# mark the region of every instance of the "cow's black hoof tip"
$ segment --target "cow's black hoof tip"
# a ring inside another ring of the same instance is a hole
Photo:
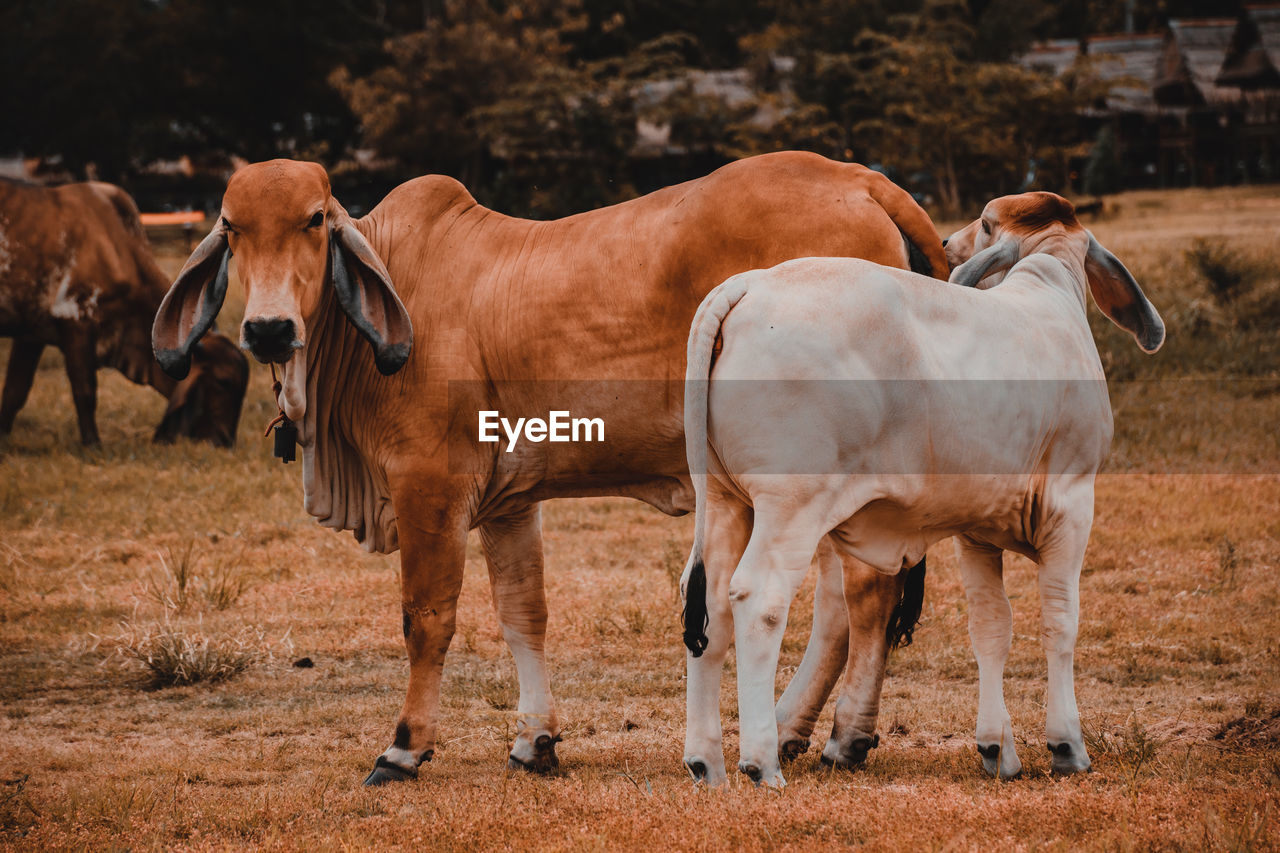
[[[419,772],[415,769],[407,769],[392,763],[383,756],[379,756],[372,771],[363,782],[363,787],[380,787],[391,783],[412,781],[417,779]]]
[[[1000,745],[995,743],[984,745],[980,744],[976,747],[982,757],[991,760],[998,760],[1000,753]]]
[[[542,735],[534,741],[534,753],[531,759],[525,760],[518,757],[513,753],[508,756],[507,768],[512,771],[519,770],[541,774],[550,774],[556,772],[559,768],[559,761],[554,747],[562,739],[558,736]]]
[[[685,765],[692,778],[695,783],[702,782],[706,782],[708,777],[708,769],[706,764],[702,760],[686,761]]]
[[[741,772],[748,776],[754,784],[758,785],[762,783],[763,775],[761,769],[756,765],[752,763],[740,763],[738,767]]]

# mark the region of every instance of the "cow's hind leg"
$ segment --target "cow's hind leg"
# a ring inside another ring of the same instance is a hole
[[[814,551],[827,530],[824,516],[811,505],[794,505],[794,496],[780,499],[756,499],[754,523],[749,543],[730,582],[729,589],[737,656],[740,733],[740,770],[758,784],[781,788],[785,783],[779,763],[778,730],[775,714],[775,686],[780,648],[791,602],[810,565]]]
[[[2,397],[0,401],[0,433],[5,434],[10,432],[17,414],[22,408],[27,400],[44,346],[41,342],[14,338],[11,348]]]
[[[1074,650],[1077,637],[1079,612],[1079,580],[1091,522],[1092,498],[1091,492],[1087,498],[1091,517],[1075,525],[1066,524],[1049,537],[1049,541],[1040,551],[1039,585],[1042,622],[1042,643],[1047,659],[1048,681],[1046,719],[1047,746],[1052,755],[1052,772],[1063,775],[1090,770],[1091,762],[1084,744],[1074,687]]]
[[[65,359],[66,370],[70,383],[82,443],[88,446],[97,445],[100,441],[95,419],[97,395],[97,379],[96,340],[92,332],[82,326],[67,324],[60,329],[60,346]]]
[[[409,658],[410,674],[406,698],[395,729],[393,744],[380,756],[364,784],[374,786],[416,778],[419,764],[432,758],[436,744],[441,681],[445,656],[455,630],[457,603],[462,584],[468,523],[456,511],[462,501],[424,506],[414,503],[412,495],[426,493],[428,486],[421,486],[422,491],[404,490],[406,500],[397,500],[397,528],[401,552],[401,587],[403,632]]]
[[[519,686],[519,699],[515,741],[508,756],[509,768],[548,772],[558,767],[555,745],[560,739],[560,729],[554,706],[544,654],[547,612],[544,584],[540,507],[535,504],[508,516],[480,526],[480,536],[489,571],[494,606],[503,634],[515,661]]]
[[[709,480],[703,560],[706,576],[707,645],[698,656],[687,650],[686,732],[684,763],[695,782],[705,782],[710,788],[727,783],[723,750],[720,695],[724,664],[733,630],[732,616],[729,603],[729,582],[751,535],[752,509],[735,497],[720,490],[713,480]],[[681,593],[687,595],[688,566]]]
[[[864,764],[870,750],[879,745],[877,726],[883,681],[890,644],[887,630],[895,608],[901,600],[905,576],[909,571],[924,571],[922,566],[886,575],[850,555],[844,558],[844,595],[850,647],[844,684],[836,706],[832,734],[823,750],[821,761],[827,765],[851,769]]]
[[[982,758],[984,769],[991,775],[1006,779],[1019,775],[1022,766],[1016,752],[1010,718],[1003,696],[1003,676],[1012,640],[1012,613],[1003,582],[1002,550],[961,536],[954,541],[969,611],[969,632],[979,671],[979,704],[976,731],[977,748]]]
[[[775,711],[779,732],[779,757],[784,763],[793,760],[808,750],[811,737],[822,709],[849,657],[849,618],[844,602],[842,561],[829,538],[824,538],[818,549],[817,556],[819,572],[815,592],[812,630],[802,661],[777,704]]]

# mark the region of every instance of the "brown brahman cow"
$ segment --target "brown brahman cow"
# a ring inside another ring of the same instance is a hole
[[[170,283],[153,260],[134,203],[122,189],[105,183],[85,183],[49,188],[0,179],[0,335],[14,338],[0,406],[0,434],[9,432],[31,389],[40,355],[47,345],[57,346],[63,353],[84,445],[100,442],[95,419],[98,368],[114,367],[134,383],[150,385],[170,400],[168,408],[153,438],[167,443],[182,435],[224,446],[233,445],[248,378],[247,360],[224,335],[210,334],[193,350],[195,370],[180,382],[166,375],[153,360],[148,327]]]
[[[411,778],[434,751],[443,660],[454,631],[468,531],[478,526],[490,573],[495,609],[516,663],[520,693],[512,766],[553,767],[560,730],[544,663],[545,605],[539,502],[551,498],[615,494],[640,499],[672,515],[692,510],[682,424],[684,349],[690,320],[705,294],[730,275],[807,255],[853,256],[904,268],[909,264],[944,279],[948,270],[940,240],[927,216],[908,195],[875,171],[790,151],[734,162],[708,176],[622,204],[550,222],[519,220],[485,209],[455,179],[428,175],[400,186],[363,219],[353,220],[332,196],[326,172],[316,164],[278,160],[245,167],[228,183],[219,224],[192,255],[157,314],[153,343],[162,366],[177,374],[221,305],[233,253],[248,297],[241,339],[260,361],[283,364],[282,411],[297,424],[304,453],[305,508],[325,526],[350,530],[365,547],[387,553],[401,548],[403,627],[410,663],[408,691],[391,746],[378,759],[368,785]],[[835,640],[810,654],[777,708],[793,754],[805,748],[817,714],[846,660],[839,559],[824,545],[824,611],[814,635]],[[560,412],[604,421],[603,442],[564,442],[529,424]],[[866,595],[882,603],[881,633],[902,595],[902,581],[865,570]],[[485,418],[508,418],[525,440],[480,441]]]

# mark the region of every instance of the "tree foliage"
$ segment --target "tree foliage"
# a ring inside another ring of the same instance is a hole
[[[415,4],[354,0],[317,4],[285,0],[13,0],[0,9],[0,152],[59,158],[72,173],[125,179],[150,161],[187,155],[202,163],[284,156],[321,159],[333,166],[357,148],[370,149],[400,177],[434,171],[455,175],[487,203],[518,213],[548,217],[615,202],[662,182],[689,177],[730,158],[791,147],[879,165],[952,212],[992,195],[1031,186],[1061,189],[1069,161],[1083,155],[1072,116],[1091,91],[1083,80],[1042,78],[1007,61],[1035,38],[1076,36],[1123,27],[1125,5],[1089,0],[424,0]],[[1231,14],[1238,0],[1132,0],[1132,16],[1138,29],[1160,26],[1168,15]],[[638,127],[664,129],[662,156],[636,144]],[[750,86],[722,75],[729,69],[748,69]]]

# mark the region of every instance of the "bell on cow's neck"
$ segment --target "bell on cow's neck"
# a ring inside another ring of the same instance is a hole
[[[283,416],[274,428],[274,456],[281,459],[286,464],[296,459],[297,430],[295,425],[287,416]]]

